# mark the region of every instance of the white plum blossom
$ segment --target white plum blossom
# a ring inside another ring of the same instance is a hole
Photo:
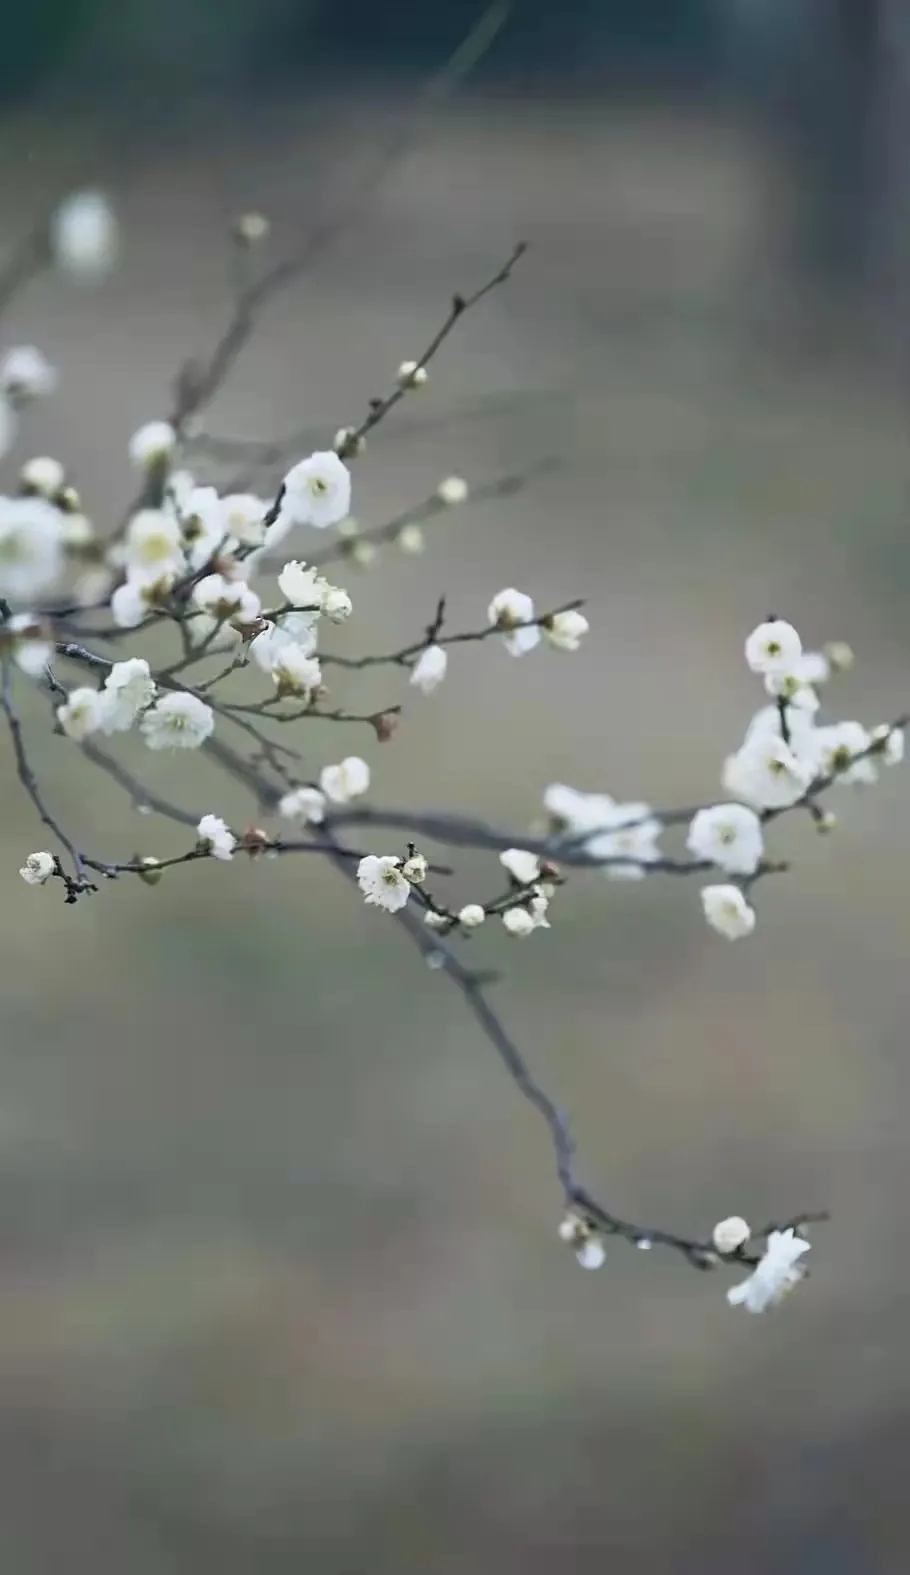
[[[440,502],[446,506],[452,507],[462,504],[467,500],[469,491],[467,482],[462,478],[454,475],[445,478],[440,482],[436,490],[436,496]]]
[[[57,868],[57,861],[53,854],[47,851],[39,851],[28,855],[24,865],[19,872],[22,879],[29,885],[42,885],[53,876]]]
[[[401,870],[401,860],[394,856],[382,856],[368,855],[360,860],[357,870],[357,879],[366,903],[394,912],[404,907],[410,895],[411,885]]]
[[[415,521],[411,521],[404,524],[397,533],[395,537],[395,543],[400,551],[410,556],[418,555],[423,552],[425,544],[425,537],[421,525]]]
[[[79,282],[89,282],[105,276],[116,263],[119,243],[119,227],[109,200],[103,193],[96,191],[81,191],[73,194],[63,201],[53,214],[50,226],[50,240],[53,256],[58,266]]]
[[[319,613],[322,609],[322,595],[319,585],[319,574],[315,568],[307,568],[305,563],[292,559],[284,567],[278,576],[278,586],[290,607],[301,611]]]
[[[882,724],[872,729],[871,739],[877,745],[876,758],[887,766],[894,766],[902,763],[905,756],[905,737],[903,729],[886,724]]]
[[[231,580],[218,573],[206,576],[195,584],[193,591],[193,601],[197,607],[219,623],[230,618],[240,624],[247,625],[254,623],[260,614],[261,604],[259,596],[242,580]]]
[[[41,497],[30,496],[15,498],[0,498],[0,595],[14,601],[30,600],[37,594],[50,588],[59,577],[62,567],[62,538],[60,513]]]
[[[351,480],[349,470],[334,451],[316,452],[291,468],[284,478],[284,495],[282,509],[294,525],[307,524],[322,529],[337,524],[349,514],[351,497]]]
[[[346,758],[339,763],[324,767],[320,774],[320,788],[327,799],[334,803],[343,804],[363,795],[368,791],[370,784],[370,768],[361,757],[352,756]]]
[[[402,866],[402,874],[413,884],[421,884],[425,881],[429,868],[428,862],[425,856],[419,853],[413,853]]]
[[[873,742],[868,731],[858,721],[844,721],[839,723],[817,727],[814,733],[816,775],[823,777],[831,777],[840,784],[871,785],[878,781],[878,770],[875,756],[868,753]]]
[[[57,385],[58,375],[56,370],[37,347],[28,345],[12,348],[5,352],[0,360],[0,386],[10,399],[21,402],[45,397],[53,393]]]
[[[559,1225],[559,1238],[574,1249],[576,1259],[581,1266],[587,1270],[596,1270],[603,1266],[606,1259],[606,1249],[602,1237],[592,1230],[588,1222],[573,1213],[568,1213]]]
[[[299,645],[289,642],[276,649],[271,675],[279,696],[303,696],[309,701],[322,683],[322,675],[318,659],[308,655]]]
[[[427,696],[441,684],[445,677],[448,664],[448,658],[446,650],[438,644],[431,644],[422,651],[411,672],[409,683]]]
[[[648,865],[657,862],[662,856],[658,841],[664,826],[649,804],[642,802],[617,803],[609,794],[582,792],[560,782],[549,786],[544,793],[544,805],[555,828],[568,838],[584,838],[584,849],[592,858],[605,861],[605,874],[613,880],[641,880]]]
[[[747,664],[752,671],[764,675],[777,672],[791,672],[802,655],[802,644],[799,634],[791,624],[781,619],[771,619],[757,626],[748,637],[745,644],[745,656]]]
[[[718,1222],[714,1227],[712,1234],[712,1242],[716,1250],[723,1255],[733,1254],[750,1239],[751,1230],[747,1221],[739,1216],[730,1216]]]
[[[319,824],[324,820],[326,803],[325,795],[317,789],[304,786],[292,790],[281,798],[278,805],[278,812],[284,818],[296,820],[311,824]]]
[[[53,498],[64,485],[65,477],[64,466],[55,458],[48,456],[37,456],[26,462],[20,472],[20,485],[23,491],[36,493],[48,500]]]
[[[574,652],[579,649],[582,638],[590,629],[589,621],[577,609],[568,609],[543,619],[541,626],[545,637],[554,647],[569,652]]]
[[[815,775],[812,766],[795,753],[795,738],[788,745],[780,734],[759,731],[746,741],[737,753],[726,760],[722,775],[723,786],[733,796],[759,809],[787,808],[804,796]]]
[[[168,459],[175,449],[177,438],[176,430],[169,422],[162,420],[154,420],[146,423],[134,432],[129,443],[129,455],[133,465],[142,470],[156,467]]]
[[[101,727],[105,711],[105,697],[104,692],[85,686],[76,688],[70,692],[66,701],[56,708],[56,716],[62,730],[65,734],[76,742],[80,742]]]
[[[238,841],[224,820],[213,814],[207,814],[200,819],[197,829],[200,848],[216,859],[223,861],[231,860]]]
[[[287,629],[283,618],[281,625],[271,623],[250,642],[249,650],[254,661],[263,671],[271,675],[282,654],[288,647],[292,647],[303,656],[310,657],[315,652],[317,641],[313,627]],[[305,618],[309,615],[300,615]]]
[[[705,917],[709,925],[720,934],[731,941],[748,936],[754,931],[756,924],[756,914],[739,888],[730,884],[705,886],[701,892],[701,901]]]
[[[229,552],[234,544],[229,532],[223,501],[214,487],[191,487],[177,502],[177,495],[172,495],[178,514],[178,526],[189,566],[195,571],[206,567],[219,552]]]
[[[105,681],[103,706],[100,727],[105,734],[128,731],[138,716],[154,699],[157,685],[151,676],[148,662],[142,658],[132,658],[114,664]]]
[[[190,693],[174,692],[162,696],[144,714],[140,723],[140,730],[149,748],[156,751],[167,749],[195,749],[200,747],[212,733],[215,720],[213,710],[203,701]]]
[[[509,848],[500,853],[499,860],[501,864],[519,885],[531,885],[539,879],[541,870],[540,860],[534,853],[518,848]]]
[[[606,1259],[606,1250],[603,1240],[595,1235],[590,1235],[576,1250],[576,1259],[580,1266],[586,1270],[595,1271],[602,1267]]]
[[[130,576],[152,579],[167,573],[177,574],[184,568],[186,559],[184,542],[179,521],[170,513],[162,509],[142,509],[133,516],[128,525],[121,555],[123,563]]]
[[[457,916],[460,924],[467,929],[477,928],[485,922],[486,914],[482,905],[475,903],[469,903],[462,907]]]
[[[585,850],[596,858],[605,861],[605,872],[608,878],[615,880],[642,880],[646,874],[647,866],[658,862],[662,856],[658,841],[663,828],[661,820],[654,815],[650,806],[644,802],[617,803],[614,812],[614,830],[608,829],[588,839]]]
[[[506,588],[495,595],[488,608],[488,618],[490,625],[503,633],[503,643],[512,656],[521,656],[534,648],[540,641],[540,628],[535,621],[535,609],[533,601],[528,595],[513,588]]]
[[[129,575],[124,583],[113,592],[110,604],[112,616],[116,625],[122,628],[136,628],[165,598],[175,582],[175,575],[171,570],[153,577],[143,574]]]
[[[819,699],[815,689],[801,674],[798,668],[791,670],[772,671],[765,675],[764,684],[767,693],[777,699],[785,702],[788,708],[795,708],[813,714],[819,709]]]
[[[687,848],[698,859],[713,863],[728,873],[751,874],[758,868],[763,852],[763,839],[760,819],[753,809],[736,803],[719,805],[699,810],[690,823],[687,839]]]
[[[252,494],[230,494],[221,499],[224,524],[228,535],[239,545],[246,547],[257,547],[262,545],[265,535],[264,517],[269,506],[266,501]]]
[[[39,620],[31,612],[11,616],[2,627],[2,635],[17,667],[28,676],[34,678],[42,677],[54,653],[54,648]]]
[[[812,1244],[796,1234],[792,1227],[782,1231],[772,1231],[768,1237],[763,1257],[748,1278],[727,1291],[727,1299],[731,1306],[744,1306],[749,1312],[760,1313],[779,1302],[805,1275],[805,1266],[801,1260]]]
[[[322,609],[324,615],[333,623],[342,623],[352,614],[353,606],[350,596],[345,589],[327,584],[325,581],[321,581]]]

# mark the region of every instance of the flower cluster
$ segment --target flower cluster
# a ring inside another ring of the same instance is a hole
[[[821,798],[843,784],[867,785],[903,758],[905,718],[876,727],[821,719],[821,692],[851,656],[841,644],[806,650],[794,626],[776,617],[757,625],[744,644],[747,667],[763,683],[763,702],[719,774],[725,797],[680,812],[555,782],[543,786],[544,825],[509,833],[460,815],[381,808],[369,799],[376,763],[367,744],[352,752],[312,745],[314,720],[357,729],[379,749],[389,744],[402,717],[418,727],[422,700],[444,684],[454,646],[492,644],[519,658],[544,645],[577,655],[590,626],[578,600],[548,606],[510,585],[491,597],[481,626],[453,629],[445,597],[425,624],[390,652],[360,652],[353,597],[324,570],[337,563],[363,569],[389,543],[407,555],[424,549],[423,524],[470,500],[506,495],[528,479],[508,477],[479,489],[452,475],[408,513],[364,531],[351,517],[353,463],[380,422],[428,382],[427,365],[465,312],[508,278],[522,247],[472,297],[459,296],[423,354],[400,363],[385,398],[371,400],[363,420],[338,430],[333,447],[298,457],[303,445],[277,446],[283,478],[260,496],[247,478],[220,492],[200,470],[199,424],[268,290],[242,297],[211,357],[178,378],[174,407],[133,432],[126,455],[138,490],[120,526],[106,533],[93,522],[61,460],[33,457],[0,501],[0,699],[18,779],[55,844],[27,856],[19,872],[26,885],[60,888],[69,904],[128,874],[154,886],[177,864],[238,865],[253,857],[311,854],[326,860],[456,985],[516,1087],[546,1124],[567,1209],[559,1233],[586,1270],[604,1265],[607,1238],[619,1236],[641,1249],[668,1246],[698,1268],[740,1264],[752,1272],[728,1293],[730,1302],[756,1312],[775,1304],[804,1274],[806,1216],[755,1234],[739,1215],[720,1221],[707,1241],[634,1225],[606,1210],[581,1187],[566,1119],[534,1075],[485,992],[490,976],[470,963],[471,952],[546,933],[560,919],[563,887],[592,870],[626,883],[664,875],[699,876],[701,912],[712,930],[732,941],[756,930],[755,885],[784,867],[767,855],[768,825],[785,812],[801,811],[823,830],[834,820]],[[30,761],[16,696],[27,686],[47,698],[70,759],[83,756],[140,804],[191,830],[184,852],[168,859],[148,851],[116,863],[90,855],[55,819]],[[118,752],[131,731],[151,751],[198,751],[252,796],[257,821],[238,832],[216,812],[201,816],[147,790]],[[117,257],[117,224],[106,198],[78,193],[52,215],[35,256],[82,282],[103,277]],[[58,373],[36,347],[19,346],[0,354],[0,455],[32,402],[55,393]],[[430,861],[430,845],[484,850],[496,885],[463,887],[459,870]],[[377,669],[395,690],[379,709],[357,707],[356,674]],[[234,232],[236,243],[253,248],[268,228],[261,215],[245,215]],[[366,850],[347,841],[357,826],[370,829]]]

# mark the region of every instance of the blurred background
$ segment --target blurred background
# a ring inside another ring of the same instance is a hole
[[[831,795],[842,820],[831,839],[785,821],[772,843],[797,869],[759,888],[757,935],[733,949],[703,927],[695,882],[621,884],[579,874],[557,900],[552,932],[519,945],[491,932],[471,944],[506,974],[496,1001],[534,1066],[572,1114],[591,1188],[620,1214],[685,1231],[829,1206],[834,1221],[816,1233],[812,1279],[779,1314],[755,1321],[726,1307],[726,1281],[616,1245],[599,1275],[582,1274],[556,1238],[560,1201],[545,1137],[444,978],[428,973],[394,928],[311,859],[176,871],[154,890],[126,881],[73,908],[18,883],[17,865],[45,839],[1,754],[6,902],[0,970],[0,1504],[8,1575],[42,1575],[68,1564],[124,1575],[588,1574],[605,1571],[898,1575],[910,1558],[902,1464],[910,1420],[906,1367],[907,789],[899,771],[873,793]],[[531,248],[511,282],[460,325],[423,390],[381,427],[355,472],[356,516],[370,526],[419,501],[453,471],[477,485],[553,456],[560,465],[509,500],[447,514],[418,560],[387,550],[369,572],[346,571],[356,615],[337,648],[403,644],[448,591],[454,628],[472,626],[500,585],[518,583],[547,607],[585,593],[593,631],[580,656],[465,647],[440,694],[408,708],[394,744],[325,727],[306,734],[316,765],[355,750],[371,759],[376,802],[474,812],[521,831],[553,779],[665,806],[708,799],[758,697],[740,659],[744,633],[771,609],[794,620],[810,643],[847,638],[861,659],[829,696],[834,715],[879,722],[907,707],[910,15],[902,0],[525,0],[490,12],[463,60],[482,0],[443,0],[416,10],[346,0],[35,0],[4,17],[0,239],[10,247],[53,194],[86,184],[109,190],[125,225],[123,267],[97,291],[40,280],[5,315],[2,344],[36,342],[63,371],[59,394],[29,416],[3,484],[33,452],[60,456],[97,521],[114,523],[132,491],[125,445],[140,422],[165,414],[175,367],[215,339],[230,306],[229,221],[250,206],[269,214],[276,257],[327,225],[333,240],[273,307],[206,422],[212,432],[270,438],[307,424],[329,441],[430,337],[453,290],[470,291],[525,237]],[[67,824],[99,857],[174,850],[181,834],[137,814],[50,730],[40,706],[29,713],[32,759]],[[153,764],[124,752],[184,803],[243,822],[251,805],[204,762]],[[498,888],[492,860],[465,856],[450,887],[460,903]],[[368,689],[377,704],[401,698],[394,672]]]

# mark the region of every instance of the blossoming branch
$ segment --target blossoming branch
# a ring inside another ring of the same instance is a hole
[[[420,705],[438,695],[463,645],[484,643],[521,662],[578,659],[590,624],[581,602],[563,585],[534,596],[525,588],[488,589],[468,629],[452,628],[445,596],[393,651],[358,650],[356,596],[323,569],[367,566],[381,546],[409,555],[424,550],[426,524],[532,483],[534,471],[474,487],[457,475],[442,479],[430,498],[398,518],[362,533],[351,518],[352,468],[379,425],[428,383],[428,368],[458,323],[508,280],[525,248],[520,245],[472,295],[457,295],[421,354],[401,362],[387,390],[327,448],[293,458],[273,495],[207,483],[192,456],[206,453],[203,413],[233,367],[271,293],[295,274],[293,260],[254,277],[208,359],[180,370],[170,411],[136,430],[127,455],[137,475],[134,503],[107,531],[95,524],[61,458],[40,455],[27,462],[0,506],[0,699],[15,773],[46,832],[48,846],[27,855],[19,873],[28,886],[58,888],[70,905],[127,876],[155,886],[176,865],[307,855],[327,860],[378,916],[389,915],[434,972],[449,978],[519,1091],[546,1125],[564,1201],[558,1234],[587,1270],[604,1264],[608,1239],[619,1236],[642,1250],[665,1246],[699,1269],[738,1264],[752,1272],[728,1291],[729,1303],[757,1313],[774,1304],[803,1277],[811,1213],[754,1229],[738,1214],[691,1238],[623,1219],[600,1203],[581,1181],[568,1124],[490,1002],[493,973],[467,962],[493,930],[540,945],[578,880],[599,872],[614,880],[693,876],[698,893],[693,908],[722,941],[741,941],[757,931],[759,882],[788,868],[773,855],[773,823],[786,812],[801,815],[821,832],[835,824],[828,797],[846,785],[867,786],[903,758],[906,717],[875,725],[822,719],[822,696],[852,655],[842,644],[806,648],[796,627],[778,616],[764,619],[745,640],[744,655],[761,697],[740,744],[719,769],[722,794],[685,808],[661,808],[559,783],[541,784],[543,820],[535,831],[504,829],[456,812],[372,802],[373,749],[391,742],[399,725],[420,727]],[[47,718],[61,740],[60,771],[77,755],[110,778],[134,805],[187,828],[187,846],[179,855],[103,858],[57,818],[54,785],[37,778],[18,702],[28,687],[48,698]],[[99,193],[80,193],[64,202],[14,255],[0,281],[0,304],[49,266],[84,283],[102,279],[116,262],[119,226],[109,202]],[[191,807],[154,793],[122,762],[118,742],[134,732],[151,752],[203,753],[251,796],[251,821],[232,827],[213,804]],[[5,452],[33,402],[54,395],[59,374],[39,348],[17,345],[0,357],[0,452]],[[485,889],[474,889],[434,849],[487,851],[490,869]],[[361,740],[322,759],[308,742],[313,718],[358,731]],[[382,668],[389,685],[387,703],[371,709],[358,702],[356,674]],[[247,214],[234,235],[254,255],[269,236],[265,219]],[[152,634],[172,642],[168,657],[152,659]],[[355,826],[368,841],[364,849],[346,840]]]

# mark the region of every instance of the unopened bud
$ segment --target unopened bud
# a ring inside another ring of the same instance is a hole
[[[137,872],[140,880],[146,885],[153,886],[159,883],[162,878],[163,871],[160,867],[160,861],[152,856],[143,856],[138,859],[140,868]]]
[[[234,227],[234,238],[240,243],[247,246],[253,246],[259,244],[267,238],[271,228],[269,220],[261,213],[257,211],[250,211],[242,214],[236,219]]]
[[[734,1253],[750,1239],[751,1231],[746,1220],[738,1216],[731,1216],[717,1223],[712,1232],[713,1245],[720,1254],[727,1255]]]
[[[423,551],[425,543],[424,534],[419,524],[413,522],[402,526],[395,539],[396,544],[403,553],[410,555],[416,555]]]
[[[424,386],[428,380],[428,373],[425,367],[412,360],[406,360],[398,367],[397,380],[401,387],[411,389]]]
[[[399,724],[399,715],[395,712],[382,712],[371,718],[371,722],[377,739],[381,743],[388,742],[394,734]]]

